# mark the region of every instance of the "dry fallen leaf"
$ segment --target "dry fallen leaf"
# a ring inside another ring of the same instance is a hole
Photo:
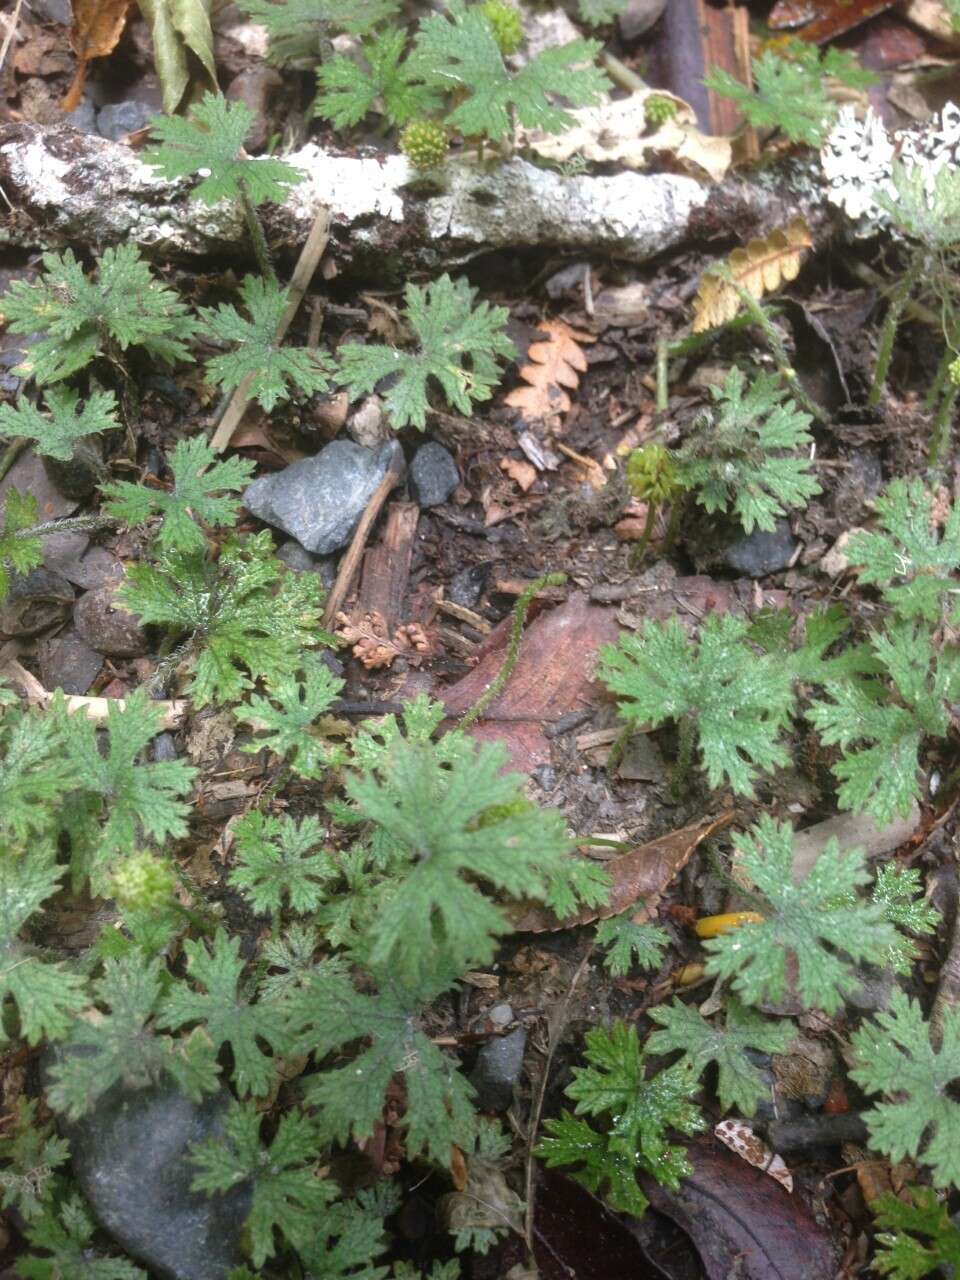
[[[527,492],[536,480],[537,476],[536,468],[527,462],[520,460],[505,457],[500,460],[500,467],[520,488],[523,492]]]
[[[576,156],[595,163],[611,163],[635,170],[645,168],[655,156],[665,154],[673,156],[681,168],[699,177],[704,174],[716,182],[724,176],[731,162],[732,151],[730,138],[704,135],[696,126],[696,117],[690,106],[683,100],[661,90],[640,90],[627,98],[569,112],[575,123],[561,134],[545,134],[537,130],[521,131],[524,144],[544,158],[561,163]],[[675,105],[675,115],[654,128],[648,125],[645,103],[651,97],[668,100]]]
[[[584,925],[619,914],[642,898],[643,902],[635,918],[638,922],[653,917],[662,894],[702,841],[731,823],[736,816],[736,811],[726,811],[718,817],[701,821],[648,842],[629,852],[603,863],[613,881],[607,903],[599,908],[589,908],[569,918],[558,920],[548,909],[538,906],[527,907],[512,923],[516,932],[544,932]]]
[[[70,33],[70,43],[79,60],[73,80],[61,104],[65,114],[77,109],[83,93],[89,59],[109,55],[118,43],[125,26],[130,0],[72,0],[73,20]]]
[[[368,670],[372,670],[390,667],[395,659],[402,655],[413,665],[417,665],[432,650],[429,638],[421,625],[416,623],[399,625],[390,635],[384,616],[375,609],[355,619],[343,612],[337,614],[335,633],[353,646],[352,653]]]
[[[813,245],[810,231],[803,217],[796,217],[783,229],[776,229],[763,239],[754,239],[732,251],[724,266],[729,269],[731,279],[727,279],[712,266],[703,273],[694,303],[693,332],[701,332],[724,324],[736,315],[740,307],[740,298],[734,285],[739,285],[756,299],[797,278],[799,272],[803,251]]]
[[[716,1137],[748,1163],[762,1170],[778,1182],[789,1192],[793,1191],[793,1177],[782,1158],[774,1153],[754,1132],[751,1127],[739,1120],[727,1119],[716,1125],[714,1131]]]
[[[538,331],[547,335],[546,340],[532,343],[528,351],[528,362],[519,372],[529,385],[517,388],[505,397],[505,404],[520,410],[523,420],[537,421],[563,414],[571,409],[571,400],[564,388],[572,390],[579,386],[579,375],[587,369],[587,363],[580,344],[594,342],[596,338],[575,331],[560,320],[543,321],[538,327]]]

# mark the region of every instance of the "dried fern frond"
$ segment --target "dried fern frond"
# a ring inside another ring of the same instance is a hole
[[[810,231],[803,217],[797,216],[784,228],[775,230],[762,239],[751,239],[747,245],[734,249],[725,262],[708,268],[702,276],[694,304],[693,332],[697,333],[725,324],[736,315],[741,305],[736,286],[744,287],[755,299],[774,291],[798,276],[804,250],[813,246]]]

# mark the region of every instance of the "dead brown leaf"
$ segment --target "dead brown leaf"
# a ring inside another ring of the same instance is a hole
[[[68,113],[76,109],[82,96],[86,77],[87,65],[90,59],[109,55],[118,43],[125,25],[131,0],[72,0],[73,21],[70,33],[70,43],[79,60],[73,80],[61,104],[63,111]]]
[[[543,932],[575,927],[620,914],[642,898],[643,902],[635,918],[639,921],[651,918],[655,912],[662,894],[702,841],[729,825],[737,815],[731,810],[660,837],[605,863],[613,882],[607,903],[601,908],[588,908],[561,921],[543,906],[527,906],[512,923],[516,932]]]
[[[516,388],[505,397],[505,404],[520,410],[521,416],[525,421],[538,421],[563,414],[571,409],[571,400],[566,391],[578,388],[581,373],[587,369],[587,363],[580,344],[595,342],[594,336],[577,332],[558,319],[541,322],[537,330],[547,335],[545,340],[532,343],[528,350],[528,363],[521,368],[520,374],[530,385]]]
[[[702,332],[726,323],[736,315],[740,307],[740,298],[734,285],[739,285],[756,299],[797,278],[799,272],[803,251],[813,245],[810,231],[803,217],[796,217],[784,229],[776,229],[763,239],[754,239],[732,251],[724,265],[729,271],[729,280],[713,266],[703,273],[694,303],[693,332]]]
[[[390,667],[396,658],[402,655],[414,666],[432,651],[430,639],[422,626],[418,623],[404,624],[390,632],[383,614],[374,609],[357,618],[342,612],[337,614],[335,633],[352,646],[352,653],[368,670],[372,670]]]
[[[533,465],[524,461],[505,457],[500,460],[500,467],[520,488],[523,492],[527,492],[536,480],[537,476],[537,470]]]

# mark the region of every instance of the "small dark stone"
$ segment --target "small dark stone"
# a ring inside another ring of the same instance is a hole
[[[168,732],[164,732],[157,735],[152,742],[152,758],[154,762],[168,762],[177,759],[178,753],[174,736]]]
[[[550,792],[554,790],[558,781],[556,769],[547,763],[537,765],[530,775],[532,781],[544,792]]]
[[[638,38],[652,28],[662,15],[666,5],[666,0],[627,0],[627,4],[618,16],[617,21],[622,38],[629,42]]]
[[[301,460],[274,474],[260,477],[249,486],[242,497],[244,505],[250,513],[289,534],[309,552],[319,555],[328,554],[347,545],[365,508],[391,465],[402,462],[402,452],[397,441],[392,440],[377,450],[368,450],[350,441],[335,440],[314,457]]]
[[[74,593],[72,586],[63,576],[45,568],[37,568],[24,575],[12,575],[8,593],[0,608],[0,635],[13,637],[35,635],[64,621],[73,605]]]
[[[105,106],[98,112],[97,125],[100,133],[103,137],[116,141],[129,134],[144,128],[157,113],[153,108],[143,102],[132,100]]]
[[[308,552],[295,540],[291,539],[282,544],[276,552],[277,557],[294,572],[317,572],[326,588],[332,586],[336,578],[336,567],[332,557],[315,556]]]
[[[54,637],[41,639],[37,649],[41,682],[47,690],[62,689],[65,694],[85,695],[103,666],[103,657],[75,632],[70,631]]]
[[[409,483],[411,495],[421,508],[428,508],[444,503],[459,483],[460,477],[456,462],[447,449],[435,442],[428,442],[417,450],[410,468]]]
[[[94,106],[89,100],[83,100],[77,108],[64,117],[64,123],[80,132],[91,135],[97,135],[99,131],[97,125],[97,114]]]
[[[79,1122],[63,1126],[70,1143],[73,1173],[101,1225],[125,1250],[163,1280],[224,1280],[231,1268],[240,1264],[240,1228],[250,1205],[250,1184],[240,1185],[223,1194],[208,1196],[189,1189],[195,1170],[187,1156],[195,1143],[220,1135],[230,1100],[225,1090],[195,1104],[171,1085],[138,1090],[116,1085],[100,1098],[93,1111]]]
[[[68,26],[73,22],[73,14],[69,0],[30,0],[28,7],[38,21]]]
[[[77,632],[93,648],[103,654],[120,657],[135,657],[149,653],[150,643],[145,631],[138,623],[134,614],[126,610],[116,602],[116,588],[111,584],[85,593],[78,602],[74,616]]]
[[[448,600],[462,607],[474,609],[481,599],[485,591],[492,567],[489,562],[484,562],[459,571],[450,581],[446,594]]]
[[[791,531],[789,522],[784,519],[777,521],[776,529],[772,532],[757,530],[729,544],[722,552],[722,561],[731,569],[746,576],[759,578],[788,568],[799,545]]]
[[[522,1069],[527,1034],[524,1026],[517,1026],[514,1030],[487,1040],[480,1049],[470,1080],[477,1092],[477,1105],[482,1111],[503,1112],[512,1104],[515,1087]],[[515,1017],[509,1004],[497,1005],[487,1013],[486,1018],[497,1028],[508,1027]]]

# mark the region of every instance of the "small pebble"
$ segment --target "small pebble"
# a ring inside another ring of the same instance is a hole
[[[134,614],[126,610],[116,602],[116,586],[107,585],[84,593],[76,607],[74,617],[77,632],[92,648],[105,655],[120,657],[137,657],[149,652],[150,642],[145,631],[139,624]]]
[[[409,485],[412,497],[421,508],[430,508],[444,503],[459,483],[460,477],[456,462],[448,450],[437,442],[429,442],[418,448],[410,468]]]

